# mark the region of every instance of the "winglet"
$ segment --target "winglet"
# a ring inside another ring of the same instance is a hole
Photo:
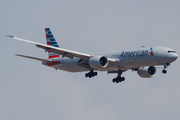
[[[8,35],[4,35],[8,37],[14,38],[14,36]]]

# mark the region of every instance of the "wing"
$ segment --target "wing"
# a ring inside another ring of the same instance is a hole
[[[18,56],[23,57],[36,60],[40,61],[49,62],[52,60],[38,58],[36,57],[27,56],[18,54],[15,55]]]
[[[68,57],[72,59],[75,57],[77,57],[83,59],[90,59],[88,58],[92,57],[92,55],[78,52],[73,51],[65,49],[54,47],[52,46],[39,43],[27,40],[12,36],[7,35],[7,36],[15,39],[18,40],[30,43],[35,44],[37,48],[38,47],[44,49],[44,50],[54,52],[63,56],[64,57]]]
[[[37,45],[35,46],[41,48],[47,51],[49,51],[62,55],[63,57],[67,57],[73,59],[75,57],[85,60],[89,60],[89,57],[90,59],[93,55],[94,57],[94,55],[83,53],[70,50],[59,48],[48,45],[43,44],[31,41],[24,39],[23,39],[16,37],[8,35],[7,36],[15,39],[18,40],[30,43]],[[111,63],[118,62],[119,60],[115,58],[116,59],[112,58],[108,58],[108,61]]]

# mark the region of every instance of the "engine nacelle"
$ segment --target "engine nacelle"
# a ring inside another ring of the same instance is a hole
[[[108,66],[108,61],[107,57],[98,55],[99,56],[94,56],[89,59],[89,63],[90,67],[99,69],[104,68]]]
[[[153,66],[148,66],[150,67],[141,67],[137,70],[139,71],[137,72],[140,77],[145,78],[149,78],[155,76],[156,70],[157,69]]]

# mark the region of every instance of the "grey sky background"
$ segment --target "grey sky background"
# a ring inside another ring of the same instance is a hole
[[[175,49],[179,55],[180,47],[180,1],[178,0],[123,0],[93,0],[89,1],[79,0],[68,0],[64,1],[58,0],[1,0],[0,9],[0,27],[1,25],[0,33],[1,39],[0,50],[1,54],[0,71],[0,120],[64,120],[119,120],[145,120],[176,120],[180,119],[180,79],[179,71],[180,65],[178,58],[168,69],[168,74],[165,75],[161,73],[161,69],[157,69],[157,73],[155,77],[150,79],[144,79],[139,77],[136,72],[127,71],[122,75],[126,77],[126,81],[119,84],[112,84],[112,78],[116,77],[117,74],[109,75],[105,72],[99,72],[98,76],[91,79],[84,78],[84,73],[70,73],[53,69],[42,65],[40,62],[15,56],[16,53],[34,56],[42,58],[47,58],[47,53],[31,44],[18,41],[3,36],[8,34],[38,42],[45,43],[45,35],[44,28],[49,27],[52,31],[60,47],[85,53],[91,51],[106,50],[144,46],[154,46],[158,45],[165,46]]]

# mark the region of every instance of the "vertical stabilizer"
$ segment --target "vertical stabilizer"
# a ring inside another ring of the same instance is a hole
[[[59,46],[54,37],[50,29],[49,28],[45,28],[46,37],[47,45],[50,45],[54,47],[59,47]],[[49,51],[48,52],[49,59],[54,58],[60,57],[60,55],[56,53]]]

